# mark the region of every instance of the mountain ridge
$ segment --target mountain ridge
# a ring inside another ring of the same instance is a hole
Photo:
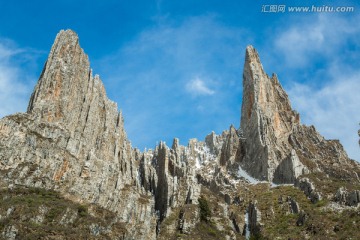
[[[93,76],[88,57],[81,48],[77,34],[71,30],[65,30],[57,35],[42,73],[31,97],[27,112],[8,116],[0,120],[0,156],[0,186],[13,188],[17,186],[55,190],[66,198],[76,202],[96,205],[116,214],[113,223],[120,223],[126,227],[126,233],[112,239],[162,239],[172,238],[179,234],[185,234],[184,238],[192,236],[198,228],[211,228],[216,236],[221,230],[227,239],[242,239],[249,228],[253,236],[267,233],[267,227],[260,213],[269,211],[256,203],[258,199],[254,194],[259,187],[270,193],[272,184],[291,184],[304,193],[303,197],[295,190],[297,198],[307,198],[313,205],[326,199],[328,206],[334,205],[345,210],[350,206],[359,206],[360,165],[350,159],[338,141],[324,139],[313,126],[309,127],[300,124],[300,115],[292,110],[290,102],[276,75],[270,77],[265,73],[256,50],[250,45],[246,49],[243,80],[244,89],[240,128],[231,127],[218,136],[212,132],[202,142],[192,138],[186,146],[179,145],[179,140],[175,138],[170,148],[162,141],[155,149],[142,152],[132,147],[124,128],[123,117],[116,104],[107,98],[105,89],[99,76]],[[216,216],[209,222],[203,224],[199,207],[205,201],[199,199],[206,199],[216,207],[212,211]],[[5,224],[1,233],[7,235],[7,229],[17,229],[17,233],[26,231],[19,226]],[[110,223],[110,229],[98,231],[105,235],[112,232]],[[297,200],[291,198],[291,206],[297,206]],[[248,219],[243,215],[244,210],[248,213]],[[255,179],[250,183],[248,175]],[[302,217],[299,211],[291,210]]]

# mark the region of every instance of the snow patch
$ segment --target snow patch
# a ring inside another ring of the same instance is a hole
[[[245,239],[250,239],[250,235],[249,220],[249,215],[247,210],[245,213],[245,217],[244,215],[245,219]]]
[[[239,166],[238,175],[238,177],[242,177],[249,181],[252,185],[253,184],[261,183],[261,181],[258,181],[260,180],[254,178],[251,176],[244,170]]]
[[[280,186],[294,186],[294,184],[276,184],[272,182],[270,187],[273,188]]]
[[[200,160],[197,156],[196,159],[195,165],[197,169],[201,168]]]

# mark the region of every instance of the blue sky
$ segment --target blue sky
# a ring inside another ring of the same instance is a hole
[[[302,123],[316,126],[317,130],[328,139],[340,139],[352,159],[360,160],[357,132],[360,120],[359,104],[360,100],[360,1],[261,0],[197,1],[114,1],[72,1],[68,0],[56,1],[8,1],[0,0],[0,117],[13,113],[25,111],[31,93],[41,71],[57,32],[62,29],[73,29],[79,34],[81,46],[89,56],[94,73],[99,74],[105,85],[109,98],[116,102],[124,114],[126,130],[133,146],[141,149],[154,147],[157,142],[164,140],[170,145],[174,137],[180,138],[180,143],[186,145],[190,138],[202,139],[213,130],[219,134],[233,124],[239,127],[242,90],[242,73],[245,47],[250,44],[257,48],[267,74],[275,72],[289,95],[293,108],[301,114]],[[289,12],[288,6],[347,6],[354,7],[354,12],[338,13],[299,13]],[[261,13],[262,5],[279,5],[286,5],[285,13]]]

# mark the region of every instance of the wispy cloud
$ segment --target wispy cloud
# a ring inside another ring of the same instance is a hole
[[[0,117],[4,117],[4,116],[18,112],[22,112],[26,111],[27,104],[29,100],[30,94],[33,87],[34,82],[33,73],[29,73],[25,70],[26,68],[26,63],[30,58],[29,51],[25,49],[19,48],[9,39],[0,39]]]
[[[267,52],[274,57],[265,65],[273,66],[280,76],[280,80],[288,91],[294,109],[298,110],[304,123],[308,125],[314,125],[320,133],[329,139],[340,139],[350,157],[360,161],[360,150],[358,144],[357,130],[360,119],[359,103],[360,99],[358,92],[360,88],[360,73],[357,64],[360,60],[360,46],[358,40],[360,36],[360,26],[356,23],[360,20],[358,16],[323,15],[319,15],[300,21],[294,19],[277,31],[272,45],[267,45]]]
[[[173,137],[179,137],[184,145],[189,138],[203,138],[213,130],[219,132],[227,128],[231,124],[238,124],[240,117],[239,111],[241,99],[242,71],[245,47],[250,39],[243,30],[227,26],[219,21],[215,15],[208,15],[191,17],[178,21],[163,19],[150,28],[146,29],[116,52],[95,63],[94,68],[100,70],[100,74],[105,82],[110,97],[117,102],[124,113],[127,132],[134,145],[141,148],[145,146],[152,147],[155,142],[162,139],[171,142]],[[190,94],[198,97],[189,97]]]
[[[212,95],[216,92],[207,86],[206,85],[204,81],[198,77],[196,77],[188,82],[186,85],[186,90],[191,93],[195,95]]]
[[[283,30],[279,30],[279,34],[276,34],[275,42],[274,43],[277,53],[283,56],[285,66],[297,68],[302,67],[307,67],[313,64],[317,60],[323,61],[327,58],[336,56],[344,45],[345,44],[357,44],[355,43],[347,42],[350,40],[354,41],[356,36],[358,36],[360,31],[360,25],[356,23],[360,22],[360,17],[356,16],[352,17],[344,17],[332,14],[320,14],[316,16],[303,19],[296,19],[293,24]]]
[[[360,101],[360,94],[358,94],[358,89],[360,89],[360,72],[357,72],[349,74],[344,73],[341,75],[335,76],[330,82],[320,89],[316,89],[304,84],[294,84],[289,90],[289,95],[291,96],[293,107],[299,111],[303,120],[307,124],[315,125],[318,130],[328,139],[340,139],[341,142],[345,147],[349,156],[355,159],[360,160],[360,150],[358,144],[358,140],[357,131],[359,127],[360,117],[359,105]]]

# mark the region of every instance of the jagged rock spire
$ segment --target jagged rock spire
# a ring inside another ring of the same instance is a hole
[[[243,95],[241,119],[241,128],[244,132],[245,144],[246,153],[242,160],[242,166],[253,176],[262,180],[273,180],[275,170],[282,161],[291,155],[291,147],[288,143],[288,138],[291,133],[294,126],[299,125],[299,115],[291,109],[290,102],[286,93],[281,86],[275,74],[270,78],[265,72],[261,63],[258,53],[252,46],[247,46],[246,53],[243,77]]]
[[[64,121],[64,123],[69,124],[77,123],[88,87],[90,78],[92,77],[88,57],[81,48],[79,44],[79,40],[77,34],[71,30],[63,30],[58,33],[47,60],[39,80],[32,95],[27,112],[36,115],[41,119],[50,122]]]
[[[78,36],[73,30],[61,30],[57,35],[41,75],[32,95],[28,107],[27,112],[35,116],[40,121],[61,123],[72,132],[76,132],[91,141],[95,141],[104,130],[113,131],[119,131],[122,137],[121,142],[126,138],[123,129],[123,121],[121,113],[118,112],[117,104],[111,101],[107,98],[104,86],[98,75],[93,76],[88,57],[80,46]]]

